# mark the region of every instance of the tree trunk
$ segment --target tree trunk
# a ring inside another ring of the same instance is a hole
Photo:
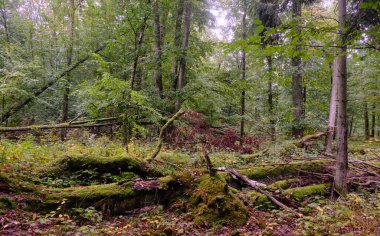
[[[154,75],[156,83],[160,98],[162,99],[164,98],[163,93],[162,71],[162,48],[161,50],[162,41],[161,28],[159,11],[158,0],[155,0],[153,4],[154,22],[154,31],[156,40],[155,45],[156,60],[155,61],[155,70]]]
[[[4,0],[2,2],[2,8],[0,9],[1,13],[1,16],[3,20],[3,27],[5,32],[6,40],[7,43],[10,43],[10,34],[8,24],[8,20],[7,11]]]
[[[136,84],[138,79],[137,76],[141,76],[142,75],[138,75],[138,67],[139,59],[144,38],[146,26],[146,23],[148,18],[148,14],[146,12],[141,22],[140,29],[139,34],[138,32],[137,38],[135,44],[135,54],[132,71],[131,78],[131,88],[132,90],[136,90]],[[150,4],[150,0],[147,0],[147,4]]]
[[[245,106],[246,92],[244,89],[241,94],[241,116],[240,133],[240,137],[243,138],[244,136],[244,132],[245,120],[244,115],[245,117]],[[243,2],[243,9],[242,26],[243,30],[242,35],[243,40],[246,40],[247,32],[246,15],[247,17],[247,1],[245,0]],[[246,80],[246,53],[243,49],[242,54],[242,62],[241,60],[242,68],[242,72],[241,77],[243,81]]]
[[[273,111],[274,107],[273,98],[272,71],[272,59],[271,55],[266,57],[267,61],[268,73],[269,74],[268,79],[268,102],[269,110],[270,122],[270,126],[269,130],[270,132],[271,140],[273,141],[277,140],[276,139],[275,131],[276,133],[275,126],[274,113]]]
[[[376,106],[375,102],[373,102],[372,109],[372,121],[371,126],[372,124],[371,129],[371,137],[375,137],[375,130],[376,122],[375,124],[376,120],[376,116],[375,114]]]
[[[292,78],[292,91],[293,113],[294,117],[293,126],[293,135],[295,138],[299,138],[303,136],[303,121],[304,117],[303,98],[303,84],[301,70],[301,58],[299,54],[302,50],[302,46],[298,45],[296,47],[297,56],[292,58],[292,65],[294,70]],[[301,17],[301,0],[293,0],[293,7],[292,12],[293,18],[297,18]],[[301,28],[297,25],[297,35],[301,35]],[[301,42],[301,38],[298,39],[298,44]]]
[[[354,115],[352,115],[351,118],[349,126],[350,126],[349,129],[349,135],[347,136],[351,137],[352,135],[354,120]]]
[[[178,55],[177,51],[181,46],[181,33],[183,17],[184,7],[184,0],[178,0],[177,16],[176,20],[174,36],[174,45],[175,55],[173,60],[172,71],[173,80],[172,85],[172,91],[176,91],[178,84],[178,65],[180,58]]]
[[[364,101],[364,121],[365,125],[364,129],[365,135],[365,139],[368,140],[370,136],[369,123],[368,106],[367,101]]]
[[[331,91],[331,98],[330,103],[329,120],[328,131],[326,139],[326,145],[325,152],[331,154],[332,152],[332,144],[334,136],[335,126],[336,115],[337,105],[337,86],[339,73],[338,62],[337,58],[334,59],[333,66],[332,84]]]
[[[73,54],[74,32],[75,22],[75,12],[76,8],[75,4],[75,0],[70,0],[70,7],[68,19],[68,34],[69,36],[66,55],[66,65],[67,67],[71,66],[72,62]],[[70,73],[68,73],[65,78],[65,86],[63,94],[62,113],[62,120],[61,118],[62,123],[66,122],[68,121],[69,105],[70,85],[71,81],[70,77]],[[61,140],[65,140],[64,139],[66,135],[66,130],[62,128],[61,136]]]
[[[347,113],[346,115],[347,107],[347,75],[346,52],[346,36],[345,32],[346,18],[346,0],[338,0],[340,35],[339,33],[340,41],[340,46],[336,64],[338,69],[338,96],[337,94],[338,102],[337,125],[337,150],[336,163],[335,188],[341,195],[345,196],[348,192],[347,183],[348,160],[347,145]]]
[[[190,33],[191,25],[191,19],[192,5],[191,0],[186,0],[185,5],[185,12],[184,31],[183,44],[181,61],[180,62],[179,74],[177,88],[178,91],[181,91],[184,86],[185,81],[186,69],[187,60],[186,59]],[[176,109],[177,112],[182,104],[181,98],[179,98],[176,103],[175,111]]]

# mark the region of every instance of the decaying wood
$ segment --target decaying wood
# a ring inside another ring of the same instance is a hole
[[[158,142],[156,148],[154,152],[151,156],[149,160],[150,161],[156,158],[159,153],[161,150],[164,139],[164,135],[167,128],[176,120],[182,116],[185,112],[185,110],[183,109],[181,109],[176,113],[166,122],[164,126],[162,126],[160,130]]]
[[[108,126],[112,126],[118,124],[117,122],[107,122],[109,123],[91,124],[83,124],[71,125],[67,123],[54,125],[38,125],[22,127],[0,127],[0,133],[15,132],[24,131],[22,132],[28,131],[32,131],[36,130],[36,131],[40,130],[57,129],[69,129],[88,128],[103,127]]]
[[[251,160],[264,155],[265,155],[267,152],[268,154],[269,148],[267,148],[263,150],[253,154],[246,156],[247,161],[248,160]]]
[[[255,190],[263,194],[269,198],[273,203],[287,211],[294,213],[296,216],[301,217],[302,215],[279,201],[269,193],[261,189],[260,186],[266,186],[265,184],[252,180],[245,176],[238,173],[236,170],[232,169],[226,171],[234,178],[238,179],[243,182],[244,182],[254,189]]]
[[[310,135],[305,136],[298,140],[294,141],[294,145],[296,145],[298,147],[302,148],[306,146],[307,146],[308,143],[314,140],[327,135],[327,132],[317,132],[317,133]]]

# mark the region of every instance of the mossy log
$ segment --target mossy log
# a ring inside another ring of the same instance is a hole
[[[83,170],[93,170],[99,173],[104,173],[119,174],[126,171],[135,173],[141,177],[158,177],[163,175],[150,164],[141,159],[125,155],[109,157],[98,157],[82,155],[77,155],[75,156],[67,156],[62,158],[56,162],[52,164],[51,168],[49,168],[47,175],[55,175],[69,172],[70,173]]]
[[[291,188],[287,189],[282,192],[283,197],[281,198],[289,198],[295,200],[295,201],[299,201],[307,197],[313,196],[314,195],[325,196],[329,193],[329,189],[331,185],[331,184],[327,183],[323,183],[321,184],[315,184],[301,187]],[[272,207],[274,206],[269,199],[265,195],[260,193],[256,191],[252,191],[250,195],[251,198],[254,198],[253,203],[253,205],[261,207]]]
[[[176,180],[170,176],[148,181],[148,187],[144,187],[140,180],[131,181],[121,184],[114,183],[108,184],[74,187],[62,189],[55,188],[46,190],[44,204],[42,204],[43,209],[34,209],[44,211],[53,210],[60,206],[63,211],[69,211],[73,208],[86,208],[92,206],[106,214],[120,214],[126,211],[153,204],[164,203],[170,200],[174,186],[176,185]]]
[[[322,172],[325,170],[325,166],[330,163],[329,161],[319,160],[314,161],[310,161],[296,162],[287,163],[279,165],[256,167],[247,169],[243,169],[239,170],[239,173],[249,178],[254,180],[258,180],[268,178],[272,178],[282,176],[290,176],[298,173],[300,170],[314,172]]]

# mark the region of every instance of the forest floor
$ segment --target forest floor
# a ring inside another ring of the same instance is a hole
[[[257,157],[230,152],[214,151],[209,154],[215,168],[224,167],[237,170],[248,177],[266,185],[264,189],[301,215],[280,209],[265,197],[233,179],[224,171],[219,171],[215,177],[209,177],[201,152],[192,152],[184,150],[163,150],[158,157],[157,162],[153,162],[154,170],[162,176],[146,176],[143,162],[132,162],[130,157],[142,160],[151,154],[155,146],[132,141],[127,154],[121,145],[106,138],[59,142],[35,141],[31,136],[21,141],[0,140],[0,235],[342,235],[380,235],[380,186],[379,182],[380,140],[376,139],[365,141],[361,139],[350,139],[349,149],[351,161],[364,161],[372,166],[352,167],[350,174],[354,181],[350,184],[350,193],[346,198],[338,197],[331,192],[331,176],[334,166],[332,161],[321,156],[321,146],[318,142],[306,150],[297,147],[286,141],[270,146],[270,150]],[[110,159],[119,164],[128,159],[128,170],[114,166]],[[360,169],[364,169],[368,181],[361,181],[362,173]],[[80,162],[83,159],[90,159],[89,163]],[[97,160],[102,160],[100,165],[96,167]],[[170,184],[179,182],[182,187]],[[223,190],[214,189],[219,184]],[[182,189],[178,194],[177,188]],[[69,166],[66,170],[64,164]],[[120,204],[125,199],[129,200]]]

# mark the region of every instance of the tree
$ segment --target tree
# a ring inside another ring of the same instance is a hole
[[[337,94],[338,101],[337,124],[337,144],[336,167],[336,171],[334,183],[335,184],[335,188],[341,195],[346,195],[348,190],[347,183],[348,160],[347,143],[347,81],[346,42],[346,32],[346,0],[338,0],[338,6],[339,12],[338,16],[339,26],[339,44],[338,57],[336,58],[337,76],[338,93]]]
[[[241,112],[240,137],[243,139],[244,135],[245,118],[244,118],[246,110],[245,106],[246,102],[246,92],[244,88],[241,94]],[[247,35],[247,1],[243,0],[243,7],[242,26],[242,31],[243,31],[242,35],[242,39],[246,41]],[[246,80],[246,54],[245,49],[240,53],[242,53],[241,64],[241,78],[243,81]]]

